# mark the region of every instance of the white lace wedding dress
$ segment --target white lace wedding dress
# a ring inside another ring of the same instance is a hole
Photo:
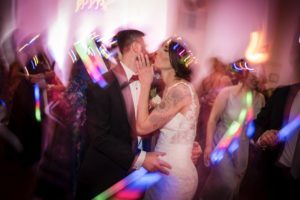
[[[191,153],[196,133],[196,128],[199,104],[197,103],[198,99],[194,89],[190,84],[183,82],[179,82],[170,87],[167,92],[172,88],[178,86],[178,84],[183,84],[187,86],[192,96],[192,102],[189,109],[185,114],[177,113],[164,127],[160,129],[160,133],[157,144],[154,151],[162,152],[166,152],[165,156],[161,157],[161,159],[171,164],[172,168],[169,175],[162,175],[162,178],[157,183],[153,185],[146,191],[144,199],[149,200],[187,200],[192,199],[197,187],[198,181],[198,177],[196,169],[191,159]]]

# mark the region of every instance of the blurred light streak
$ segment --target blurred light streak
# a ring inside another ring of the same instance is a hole
[[[234,151],[238,149],[239,145],[239,138],[235,138],[237,139],[234,139],[228,148],[228,152],[232,154]]]
[[[34,60],[31,59],[30,62],[34,70],[36,69],[36,66]]]
[[[133,172],[129,175],[111,187],[106,190],[95,197],[94,196],[93,200],[104,200],[109,198],[126,187],[127,186],[132,183],[139,179],[147,173],[148,171],[142,167],[142,168]]]
[[[252,119],[248,125],[246,130],[246,134],[248,138],[252,138],[255,132],[255,130],[256,130],[254,121]]]
[[[80,27],[79,25],[76,29],[75,37],[77,41],[85,41],[87,37],[88,38],[95,36],[94,33],[94,31],[97,25],[96,24],[94,21],[95,19],[91,18],[93,17],[89,15],[89,12],[86,17],[79,19],[81,20]]]
[[[259,49],[261,45],[260,42],[261,42],[262,34],[258,32],[252,32],[250,38],[249,46],[247,47],[245,55],[246,59],[253,63],[262,63],[268,60],[268,54],[264,52],[259,52]]]
[[[299,131],[300,125],[300,115],[299,113],[295,119],[294,119],[280,130],[278,133],[278,140],[281,141],[287,141],[290,137],[291,139],[292,135],[297,134],[297,131]]]
[[[109,52],[104,45],[101,44],[99,48],[100,54],[106,58],[107,59],[111,61],[112,63],[117,64],[117,61],[115,59],[115,55],[116,55],[118,50],[116,49],[112,50],[114,51]]]
[[[55,108],[58,104],[59,106],[59,101],[54,101],[56,102],[50,101],[52,102],[49,102],[47,106],[45,108],[45,114],[53,120],[60,124],[61,126],[65,126],[65,124],[60,119],[55,112]]]
[[[249,66],[247,62],[244,63],[245,69],[246,69],[250,71],[254,71],[254,69],[250,67]]]
[[[116,199],[120,199],[135,200],[140,199],[140,198],[142,194],[142,192],[138,190],[130,189],[132,190],[126,189],[122,191],[121,191],[114,196]]]
[[[58,6],[59,10],[57,11],[57,15],[53,17],[53,22],[54,21],[48,30],[48,39],[47,43],[51,54],[55,61],[56,61],[58,69],[54,70],[61,72],[60,77],[60,78],[65,85],[68,79],[67,76],[68,76],[67,72],[69,71],[67,64],[66,66],[66,61],[68,50],[69,49],[68,45],[73,37],[73,33],[70,32],[70,28],[72,24],[71,17],[73,11],[72,10],[72,6],[74,2],[70,1],[58,1]]]
[[[35,55],[34,57],[33,55],[33,59],[36,67],[37,64],[38,66],[39,61],[37,55]]]
[[[69,22],[65,15],[60,16],[62,17],[57,17],[59,18],[57,22],[52,25],[49,32],[48,45],[51,51],[52,55],[58,64],[58,67],[62,69],[64,69],[63,68],[65,64],[65,58],[66,46],[68,34],[68,30]]]
[[[211,158],[212,164],[217,164],[223,159],[226,149],[227,151],[232,142],[235,135],[236,134],[240,132],[239,130],[241,129],[241,123],[236,121],[233,121],[226,132],[225,133],[213,151],[211,155]],[[239,118],[243,115],[241,111]],[[241,110],[244,111],[244,110],[245,109]]]
[[[234,71],[239,72],[244,71],[242,70],[254,71],[254,69],[250,67],[246,60],[242,59],[239,60],[231,64],[231,68],[232,67]]]
[[[69,55],[72,61],[72,63],[75,63],[78,59],[74,52],[72,51],[74,50],[69,50]]]
[[[34,89],[35,105],[35,116],[36,120],[40,122],[41,120],[41,109],[40,94],[40,89],[38,84],[36,84],[34,85]]]
[[[25,73],[26,76],[29,77],[29,73],[26,66],[24,66],[23,69]]]
[[[214,150],[211,155],[211,160],[212,164],[216,164],[220,162],[224,157],[225,153],[225,149],[219,148],[221,149]]]
[[[252,105],[253,101],[253,95],[251,91],[248,91],[245,96],[244,99],[246,103],[246,108],[243,108],[239,114],[238,119],[237,121],[233,121],[211,154],[211,158],[212,164],[218,164],[223,158],[226,151],[230,152],[228,153],[232,153],[239,148],[239,139],[245,125],[247,126],[253,122],[253,109]]]
[[[32,38],[29,42],[25,44],[21,47],[20,47],[18,51],[20,52],[25,48],[30,45],[37,39],[40,37],[40,34],[38,34]]]
[[[141,177],[141,178],[128,185],[125,189],[119,192],[114,195],[115,198],[120,199],[127,199],[136,200],[141,199],[142,196],[146,189],[147,189],[154,184],[160,180],[162,176],[163,175],[158,172],[149,172]]]
[[[234,69],[234,70],[238,71],[242,71],[243,69],[236,65],[236,63],[233,63],[232,66]]]
[[[108,71],[101,57],[102,56],[97,54],[94,56],[89,56],[88,53],[88,47],[92,49],[93,49],[97,48],[95,43],[92,39],[88,39],[88,41],[86,44],[84,41],[76,42],[74,46],[79,56],[82,60],[86,68],[88,73],[91,77],[94,82],[99,84],[100,87],[106,87],[107,83],[103,77],[102,74]]]
[[[103,60],[103,53],[102,55],[98,48],[95,42],[95,40],[90,38],[89,40],[88,38],[88,45],[89,49],[93,52],[92,59],[93,57],[94,62],[93,62],[100,71],[102,75],[103,74],[106,73],[108,70]],[[104,48],[103,46],[102,48]],[[108,52],[107,50],[106,52]]]
[[[6,109],[6,104],[4,100],[0,99],[0,105],[1,107],[0,108],[3,107]]]

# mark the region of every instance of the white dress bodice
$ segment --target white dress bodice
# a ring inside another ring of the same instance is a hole
[[[167,154],[159,159],[161,159],[169,163],[172,167],[169,176],[163,175],[159,182],[151,187],[146,193],[145,199],[151,199],[155,200],[164,199],[187,200],[192,198],[196,190],[198,181],[198,177],[196,169],[191,159],[191,153],[196,134],[197,119],[199,111],[199,105],[197,96],[194,89],[191,84],[184,82],[178,82],[169,88],[166,92],[180,84],[187,86],[191,94],[192,101],[188,110],[184,114],[178,113],[163,127],[160,130],[160,134],[155,149],[158,152],[164,152]]]

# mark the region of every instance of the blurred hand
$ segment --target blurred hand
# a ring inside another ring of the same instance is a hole
[[[196,164],[199,158],[202,153],[202,149],[199,143],[195,141],[193,144],[192,154],[191,157],[194,164]]]
[[[40,74],[33,74],[29,75],[29,79],[31,83],[37,83],[43,80],[44,80],[45,77],[43,73],[38,73]]]
[[[48,84],[47,89],[48,91],[52,91],[55,90],[55,85],[53,84]]]
[[[53,71],[49,71],[45,72],[45,77],[46,79],[50,79],[55,77],[55,72]]]
[[[151,172],[158,171],[159,171],[164,174],[168,175],[169,173],[169,169],[171,169],[171,165],[168,163],[158,158],[161,156],[167,155],[165,154],[167,153],[159,152],[147,152],[146,155],[145,159],[143,163],[143,167],[149,171]]]
[[[208,105],[213,106],[215,100],[218,94],[216,91],[213,91],[209,92],[206,96],[206,100]]]
[[[211,163],[211,161],[210,156],[212,151],[212,147],[210,147],[206,146],[204,152],[204,165],[207,167],[209,167]]]
[[[277,134],[278,130],[268,130],[264,132],[260,137],[257,142],[257,146],[258,145],[263,148],[271,148],[275,147],[278,143],[278,141]]]
[[[38,80],[39,79],[44,79],[45,77],[46,76],[42,73],[37,73],[39,74],[32,74],[28,76],[32,79]]]
[[[48,87],[48,85],[44,79],[39,80],[38,82],[36,82],[38,85],[40,89],[47,89]]]

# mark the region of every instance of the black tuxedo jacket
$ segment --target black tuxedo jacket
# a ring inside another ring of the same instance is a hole
[[[13,97],[13,101],[11,111],[9,118],[8,128],[17,136],[23,146],[24,149],[18,158],[25,166],[31,166],[38,162],[40,158],[41,154],[42,138],[42,123],[36,120],[35,115],[35,107],[34,88],[34,84],[25,78],[22,78],[15,92]],[[44,112],[43,114],[44,102],[41,94],[41,109],[42,121],[44,118]],[[42,95],[42,90],[40,90],[40,91]]]
[[[117,66],[113,71],[110,71],[104,76],[108,83],[107,88],[102,88],[95,84],[89,85],[87,92],[86,130],[89,138],[89,143],[88,148],[83,159],[83,162],[79,171],[79,175],[78,188],[76,198],[79,199],[91,199],[125,177],[128,173],[134,159],[134,154],[132,148],[132,130],[130,124],[130,119],[127,114],[129,110],[126,105],[126,98],[124,91],[129,89],[121,90],[121,86],[127,79],[123,69],[121,66]]]
[[[291,108],[294,98],[297,94],[300,83],[295,84],[282,87],[276,88],[268,101],[265,106],[260,112],[255,120],[256,132],[254,138],[256,140],[262,135],[265,130],[273,129],[280,130],[287,122]],[[271,163],[276,162],[284,146],[281,144],[274,151],[274,149],[268,152],[268,158]]]

